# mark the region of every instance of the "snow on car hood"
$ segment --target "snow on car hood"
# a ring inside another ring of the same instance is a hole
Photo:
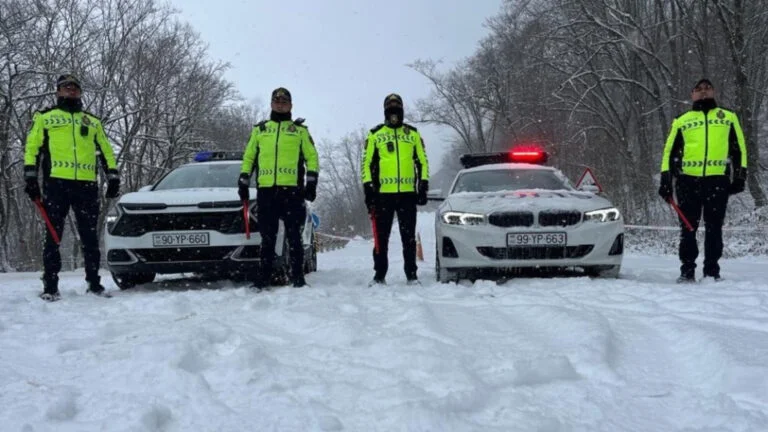
[[[592,193],[566,190],[547,190],[534,189],[525,190],[494,192],[462,192],[449,195],[445,200],[443,210],[460,211],[487,214],[497,211],[507,211],[524,210],[535,211],[557,209],[566,210],[587,211],[612,207],[611,201]]]
[[[176,189],[156,191],[145,191],[129,193],[122,196],[119,201],[120,204],[165,204],[171,206],[181,206],[185,205],[196,206],[201,203],[236,201],[240,201],[237,188],[191,188],[189,189]],[[252,196],[255,196],[255,189],[252,189]]]

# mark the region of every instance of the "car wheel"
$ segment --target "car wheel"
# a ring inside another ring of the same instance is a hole
[[[318,268],[317,263],[317,246],[316,239],[314,231],[313,231],[311,239],[311,251],[310,268],[310,272],[316,272]]]
[[[125,273],[117,274],[111,271],[111,275],[114,282],[121,290],[129,289],[139,285],[150,283],[155,279],[156,273]]]
[[[291,270],[290,265],[290,248],[287,239],[284,239],[284,242],[282,250],[282,255],[275,257],[275,261],[272,274],[272,285],[279,286],[287,285],[290,279]]]
[[[589,267],[585,268],[585,272],[588,276],[593,277],[600,278],[613,279],[618,278],[620,273],[621,265],[613,265],[609,266],[599,266]]]
[[[441,283],[447,283],[453,281],[458,283],[458,273],[441,267],[440,263],[439,254],[436,254],[436,261],[435,268],[436,280]]]
[[[309,246],[305,249],[304,256],[304,274],[306,274],[317,271],[317,253],[316,249],[315,236],[314,231],[311,236],[311,242]]]

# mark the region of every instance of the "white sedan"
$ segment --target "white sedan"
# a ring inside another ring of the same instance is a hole
[[[614,278],[619,276],[623,254],[623,237],[624,227],[621,213],[605,198],[593,193],[574,189],[564,174],[555,168],[532,163],[493,163],[502,160],[515,160],[512,154],[500,153],[489,159],[485,153],[472,160],[472,155],[465,155],[462,160],[468,168],[458,173],[447,196],[436,212],[436,272],[438,281],[444,282],[466,278],[499,278],[532,270],[574,270],[591,276]],[[536,160],[525,156],[522,160]]]

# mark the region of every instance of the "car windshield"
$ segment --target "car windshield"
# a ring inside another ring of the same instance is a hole
[[[459,177],[451,193],[464,192],[486,192],[511,191],[525,189],[538,189],[555,190],[572,189],[566,183],[551,170],[523,169],[501,169],[497,170],[486,170],[462,173]]]
[[[174,170],[160,180],[160,181],[152,190],[164,190],[194,188],[236,188],[241,167],[241,163],[200,163],[202,164],[185,165]]]

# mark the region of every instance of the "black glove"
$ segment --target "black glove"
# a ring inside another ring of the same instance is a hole
[[[33,201],[37,200],[41,198],[41,192],[38,181],[37,177],[26,177],[26,185],[24,190],[31,200]]]
[[[249,188],[250,178],[249,174],[245,173],[241,173],[238,180],[238,193],[241,201],[249,201]]]
[[[376,200],[377,194],[372,183],[370,182],[364,183],[365,203],[369,213],[372,212],[376,204]]]
[[[306,176],[305,195],[305,199],[311,202],[315,200],[316,196],[317,187],[318,181],[318,174],[315,172],[309,171]]]
[[[105,197],[109,199],[115,198],[119,195],[120,183],[119,175],[117,170],[111,169],[108,172],[108,183],[106,192]]]
[[[658,193],[665,201],[669,201],[673,195],[672,176],[669,171],[661,172],[661,183],[659,188]]]
[[[729,195],[737,194],[743,192],[745,189],[745,179],[736,177],[738,178],[734,178],[733,182],[729,185],[728,191]]]
[[[418,186],[418,190],[417,205],[423,206],[427,204],[428,200],[427,196],[429,189],[429,185],[427,180],[421,180]]]

